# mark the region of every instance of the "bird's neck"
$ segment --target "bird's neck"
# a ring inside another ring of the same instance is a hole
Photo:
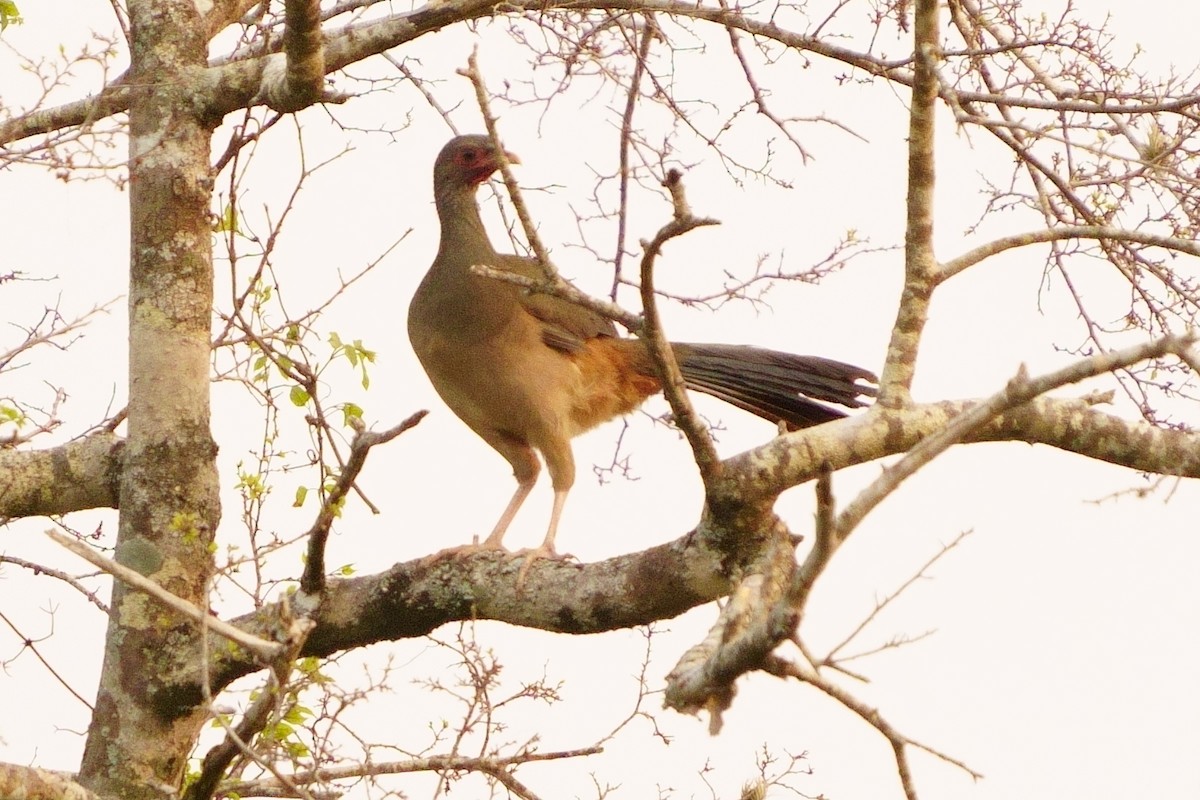
[[[486,232],[475,197],[475,189],[459,189],[452,191],[446,191],[435,194],[435,201],[440,223],[440,244],[441,256],[466,256],[477,260],[496,254]],[[456,252],[447,252],[448,248],[453,248]],[[449,261],[458,261],[451,257]],[[471,266],[465,263],[464,268]]]

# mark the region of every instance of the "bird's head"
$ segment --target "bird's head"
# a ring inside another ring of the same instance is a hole
[[[460,136],[449,141],[443,148],[436,159],[434,167],[434,187],[474,189],[484,182],[500,168],[497,151],[492,141],[487,135],[473,134]],[[504,150],[504,154],[510,163],[521,163],[514,154]]]

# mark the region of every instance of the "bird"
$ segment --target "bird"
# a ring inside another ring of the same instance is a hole
[[[451,551],[505,550],[503,535],[536,483],[543,458],[553,486],[552,516],[540,547],[517,552],[529,556],[522,573],[537,558],[559,558],[554,545],[563,509],[576,475],[571,439],[609,419],[631,412],[662,387],[655,363],[642,339],[619,336],[613,321],[589,308],[474,272],[473,266],[485,266],[537,280],[546,276],[537,259],[497,252],[486,233],[476,198],[478,189],[500,168],[499,152],[489,135],[473,134],[454,137],[441,150],[433,165],[434,201],[441,228],[438,252],[411,300],[406,323],[411,345],[436,392],[455,414],[510,464],[518,486],[487,538]],[[793,430],[845,417],[825,402],[854,408],[866,405],[860,398],[874,396],[876,376],[865,369],[825,358],[784,353],[746,345],[670,343],[687,387],[714,396]],[[518,157],[504,150],[508,162],[520,163]]]

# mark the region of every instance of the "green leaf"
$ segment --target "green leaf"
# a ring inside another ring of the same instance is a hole
[[[310,399],[309,393],[302,387],[298,385],[294,385],[290,390],[289,397],[294,406],[301,407],[306,405]]]
[[[351,402],[348,402],[343,405],[344,423],[345,427],[350,427],[353,419],[361,419],[363,416],[363,409],[359,406]]]
[[[343,347],[343,345],[339,335],[335,332],[331,332],[329,335],[329,342],[331,346],[335,349],[339,349]]]
[[[0,31],[4,30],[10,24],[19,24],[23,23],[23,19],[20,15],[17,5],[11,0],[0,0]]]
[[[295,665],[298,671],[315,683],[321,684],[329,681],[329,678],[320,671],[321,662],[318,658],[310,656],[298,660]]]
[[[273,741],[284,742],[294,731],[294,727],[288,723],[280,721],[264,730],[263,735]]]
[[[373,363],[375,360],[376,352],[368,349],[363,345],[361,339],[356,339],[353,343],[354,348],[362,359]]]
[[[236,210],[232,204],[227,204],[223,209],[217,222],[213,229],[218,233],[231,232],[240,233],[237,227]]]
[[[293,507],[300,507],[304,504],[308,491],[308,487],[302,485],[297,488],[293,504]]]
[[[299,705],[295,705],[288,710],[283,717],[285,721],[296,725],[301,724],[308,718],[312,716],[311,709]]]
[[[309,749],[302,743],[289,741],[284,744],[284,748],[293,759],[302,759],[307,757],[310,753]]]

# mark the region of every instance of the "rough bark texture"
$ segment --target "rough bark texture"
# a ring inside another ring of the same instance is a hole
[[[121,509],[116,558],[181,597],[201,604],[212,565],[209,547],[220,516],[214,445],[209,429],[209,345],[212,305],[209,151],[211,128],[199,115],[182,77],[205,65],[207,45],[195,4],[174,0],[138,0],[130,4],[133,95],[130,104],[130,309],[128,430],[119,495]],[[168,720],[157,713],[149,701],[163,662],[174,649],[187,649],[196,636],[195,628],[117,582],[114,587],[102,674],[80,774],[81,782],[96,792],[134,800],[169,796],[179,785],[186,760],[205,715],[195,708]]]
[[[538,562],[518,588],[521,562],[494,552],[427,563],[425,559],[399,564],[380,574],[331,581],[315,620],[317,624],[300,654],[325,656],[374,642],[424,636],[449,621],[487,619],[562,633],[585,634],[631,627],[673,617],[728,593],[730,567],[726,554],[713,549],[712,542],[730,538],[730,531],[706,524],[700,530],[648,550],[591,564],[549,560]],[[200,697],[200,646],[193,642],[175,651],[154,685],[152,701],[161,716],[184,715]],[[222,647],[211,652],[209,672],[214,691],[262,667],[244,652]],[[278,603],[230,622],[267,639],[274,638],[278,629]]]
[[[96,795],[89,792],[64,773],[11,764],[0,764],[0,798],[27,800],[96,800]]]
[[[110,433],[101,433],[45,450],[23,451],[0,449],[0,517],[21,517],[62,514],[89,508],[117,507],[120,480],[121,456],[124,446],[123,440]]]

